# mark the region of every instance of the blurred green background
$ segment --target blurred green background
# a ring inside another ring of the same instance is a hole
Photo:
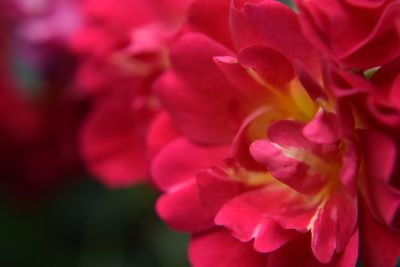
[[[130,189],[111,191],[94,182],[87,180],[64,188],[39,207],[28,210],[24,210],[12,208],[3,200],[0,205],[0,267],[55,267],[86,267],[163,266],[167,267],[188,266],[186,251],[188,237],[170,230],[157,219],[154,210],[154,205],[157,194],[154,190],[146,186],[140,186]]]

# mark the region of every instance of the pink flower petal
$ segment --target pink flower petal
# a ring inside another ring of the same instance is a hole
[[[362,143],[366,156],[366,168],[365,187],[364,187],[368,203],[374,215],[385,222],[389,227],[393,224],[400,209],[400,192],[390,185],[394,169],[397,163],[397,150],[396,145],[390,137],[383,133],[375,131],[362,131],[360,134]]]
[[[211,0],[196,0],[191,6],[189,10],[188,19],[189,30],[196,32],[197,31],[203,33],[230,48],[233,47],[229,27],[229,4],[230,0],[221,0],[217,1]]]
[[[234,180],[221,170],[216,168],[212,168],[205,171],[199,172],[196,176],[197,182],[199,189],[200,197],[201,201],[206,208],[214,212],[216,215],[220,208],[229,200],[235,196],[241,193],[247,189],[246,185],[238,181]]]
[[[159,200],[157,204],[157,212],[164,221],[175,230],[190,232],[195,232],[204,230],[210,228],[213,224],[213,220],[215,212],[204,206],[199,197],[199,189],[196,182],[195,176],[198,172],[211,166],[220,164],[227,151],[225,147],[202,147],[196,146],[190,143],[184,138],[180,138],[166,145],[164,149],[160,151],[153,161],[152,168],[152,176],[156,185],[166,192]]]
[[[378,267],[383,266],[394,267],[397,260],[400,254],[400,233],[393,231],[386,226],[376,221],[366,205],[365,201],[362,201],[361,217],[360,222],[360,240],[361,258],[365,267]]]
[[[263,171],[264,167],[257,163],[250,153],[249,148],[254,139],[259,138],[266,138],[266,129],[268,122],[278,119],[282,115],[277,112],[275,112],[269,108],[265,107],[261,107],[246,117],[236,135],[232,143],[232,155],[237,162],[243,167],[250,170]],[[255,132],[261,136],[255,136],[254,132]],[[256,131],[254,129],[256,126]]]
[[[179,135],[176,130],[173,124],[169,115],[165,112],[160,112],[153,120],[148,133],[146,142],[147,144],[147,150],[148,158],[153,159],[156,154],[166,145],[170,142],[179,137]]]
[[[286,187],[281,188],[272,184],[270,187],[253,190],[242,194],[234,198],[225,204],[216,216],[215,221],[216,225],[222,225],[230,229],[235,237],[244,242],[255,239],[255,248],[261,252],[268,252],[276,249],[285,244],[297,236],[295,231],[305,231],[315,211],[314,207],[310,207],[308,198]]]
[[[355,196],[357,192],[357,187],[358,177],[360,165],[360,160],[361,162],[359,149],[354,141],[345,140],[345,151],[343,155],[342,162],[342,166],[340,170],[339,176],[342,183],[346,188],[351,195]]]
[[[358,228],[352,235],[346,245],[343,252],[339,254],[336,254],[336,256],[329,265],[329,266],[334,267],[354,267],[356,264],[359,257],[359,233]]]
[[[312,253],[310,248],[309,241],[309,235],[305,235],[304,237],[295,240],[289,243],[280,249],[274,252],[269,254],[267,266],[286,267],[301,266],[305,266],[320,267],[319,263]]]
[[[282,54],[276,50],[266,46],[258,45],[255,45],[245,48],[240,51],[238,61],[239,59],[240,64],[247,68],[251,68],[256,71],[259,76],[267,83],[278,87],[282,87],[284,86],[293,79],[295,75],[293,66],[287,57]]]
[[[399,41],[400,36],[394,22],[397,18],[400,6],[398,2],[393,2],[383,7],[379,5],[368,5],[358,2],[358,6],[345,4],[340,1],[323,1],[325,2],[298,0],[297,4],[300,10],[300,15],[302,28],[306,36],[319,48],[330,55],[334,60],[339,61],[350,67],[359,67],[366,68],[381,65],[397,57],[399,52],[399,47],[396,45]],[[351,1],[353,5],[355,1]]]
[[[341,139],[342,135],[341,127],[338,116],[336,114],[328,112],[320,108],[314,118],[304,127],[303,132],[304,136],[313,142],[321,144],[330,144],[335,143]]]
[[[319,76],[319,56],[315,49],[313,49],[301,33],[300,27],[297,19],[297,15],[287,6],[277,1],[233,1],[231,9],[231,25],[233,41],[239,50],[254,45],[264,45],[275,49],[279,51],[289,58],[292,62],[296,59],[300,60],[313,75]]]
[[[143,137],[135,121],[136,119],[130,107],[129,99],[122,101],[113,97],[105,98],[98,102],[94,108],[82,130],[80,139],[82,154],[89,168],[95,176],[107,185],[114,188],[119,187],[128,186],[146,179],[148,168],[145,156],[145,147]],[[123,93],[121,97],[126,97]]]
[[[265,101],[266,91],[264,87],[258,83],[256,81],[253,77],[251,77],[246,68],[241,65],[236,57],[228,56],[221,56],[219,57],[215,57],[214,60],[217,65],[231,83],[236,86],[238,91],[242,93],[244,97],[248,98],[251,97],[252,102],[256,100],[260,102]]]
[[[375,131],[361,131],[363,143],[367,154],[367,163],[369,167],[369,173],[371,177],[389,183],[394,169],[395,168],[396,160],[398,156],[396,144],[392,138],[385,134],[381,132]]]
[[[156,83],[155,88],[165,108],[170,114],[178,130],[185,136],[193,141],[205,144],[218,144],[230,142],[235,132],[239,128],[240,114],[240,108],[238,105],[238,95],[235,88],[228,82],[213,61],[214,56],[223,56],[232,54],[229,50],[203,35],[199,34],[186,34],[178,40],[171,49],[171,54],[172,70],[163,75],[160,80]]]
[[[337,69],[331,62],[326,60],[324,65],[324,69],[323,73],[324,77],[324,80],[331,90],[335,96],[339,98],[342,97],[346,97],[358,95],[364,93],[368,93],[374,90],[373,89],[372,85],[366,80],[358,75],[350,73],[346,73],[341,70]]]
[[[356,200],[351,197],[345,192],[335,192],[330,198],[323,208],[319,212],[312,228],[312,238],[311,247],[316,258],[323,263],[329,263],[331,260],[335,252],[341,253],[352,235],[356,226],[357,218],[357,211]]]
[[[218,229],[213,231],[204,233],[205,234],[194,235],[191,240],[189,246],[189,257],[192,267],[207,267],[211,266],[216,267],[266,267],[266,260],[267,256],[265,254],[257,253],[249,243],[243,243],[232,237],[227,230]]]
[[[302,132],[303,128],[303,124],[295,121],[278,121],[270,126],[268,132],[270,141],[264,140],[256,140],[250,147],[250,152],[256,161],[267,167],[273,176],[301,193],[312,194],[317,192],[322,189],[326,182],[325,173],[320,171],[316,172],[311,170],[316,165],[317,161],[325,166],[328,163],[323,163],[327,160],[323,156],[321,146],[312,143],[304,137]]]
[[[191,232],[191,233],[205,230],[214,226],[213,219],[215,215],[203,206],[200,200],[197,186],[195,180],[193,179],[177,188],[172,193],[167,193],[160,197],[156,206],[157,213],[164,222],[173,229],[178,231]]]
[[[298,78],[303,86],[306,90],[310,97],[315,101],[318,99],[327,99],[327,96],[320,84],[318,84],[317,77],[314,77],[299,60],[295,60],[294,63],[295,70]]]
[[[273,177],[288,185],[299,192],[306,194],[313,194],[321,190],[325,183],[321,176],[317,174],[309,174],[309,166],[300,162],[296,159],[288,157],[282,150],[272,143],[266,140],[256,140],[250,147],[250,151],[255,160],[266,167]]]
[[[184,138],[180,138],[168,144],[163,150],[162,149],[154,159],[152,163],[151,170],[152,177],[155,183],[161,190],[169,192],[174,191],[179,188],[181,184],[185,184],[189,181],[194,180],[197,173],[203,169],[207,169],[212,166],[222,164],[222,161],[227,152],[227,148],[223,147],[201,147],[192,144]]]
[[[263,223],[259,226],[257,234],[255,238],[254,245],[255,250],[261,252],[270,252],[275,251],[292,240],[298,237],[301,234],[295,231],[291,230],[283,229],[278,223],[271,219],[264,219]]]

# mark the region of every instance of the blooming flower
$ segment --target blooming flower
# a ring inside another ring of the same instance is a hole
[[[111,1],[107,0],[97,1],[83,1],[83,7],[86,23],[76,32],[71,41],[72,48],[82,57],[77,80],[83,91],[94,103],[81,134],[81,152],[90,171],[101,181],[111,187],[127,186],[146,179],[148,168],[147,162],[148,152],[146,141],[148,128],[160,109],[158,101],[153,94],[150,88],[153,81],[168,65],[166,58],[166,45],[175,33],[183,18],[188,1],[178,1],[168,2],[174,6],[166,8],[167,1]]]
[[[169,141],[152,162],[152,174],[156,184],[165,192],[157,204],[158,214],[174,229],[193,233],[189,248],[189,256],[193,266],[355,266],[359,250],[366,266],[393,266],[400,251],[397,233],[392,229],[396,227],[400,197],[396,188],[387,183],[395,173],[396,145],[376,131],[376,125],[358,114],[358,100],[338,94],[340,89],[358,92],[357,82],[371,83],[361,75],[347,73],[342,75],[334,62],[322,61],[319,51],[308,43],[300,29],[297,15],[287,7],[275,1],[216,1],[198,0],[191,6],[185,30],[172,46],[170,55],[171,69],[161,76],[155,86],[157,94],[181,136]],[[368,230],[377,233],[380,245],[370,244]],[[378,157],[384,169],[379,169],[372,163]],[[209,21],[219,21],[219,27],[209,28]],[[374,139],[384,144],[384,148],[375,147]],[[384,151],[389,151],[389,156],[382,156]],[[340,82],[347,78],[351,80],[347,83]],[[370,260],[366,255],[374,255]]]

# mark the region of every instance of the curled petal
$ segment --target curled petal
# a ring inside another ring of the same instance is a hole
[[[357,208],[355,199],[345,192],[340,192],[340,191],[333,194],[325,205],[319,212],[315,221],[312,227],[312,238],[311,247],[316,258],[323,263],[329,263],[331,260],[335,252],[341,253],[353,234],[357,220]]]
[[[339,124],[339,120],[336,114],[328,112],[322,109],[320,109],[315,116],[311,122],[310,122],[304,127],[303,132],[304,136],[310,140],[316,143],[324,144],[328,144],[337,142],[342,136],[341,125]]]
[[[269,252],[279,248],[297,236],[296,230],[302,232],[306,231],[311,219],[315,213],[315,207],[309,204],[308,197],[297,193],[289,188],[281,185],[271,185],[270,187],[246,192],[234,198],[225,204],[216,216],[215,221],[217,225],[222,225],[230,229],[235,237],[244,242],[255,239],[254,245],[257,250],[261,252]]]
[[[270,48],[266,46],[259,45],[255,45],[250,47],[245,48],[240,51],[238,59],[240,64],[247,68],[250,68],[256,71],[257,74],[266,82],[277,87],[281,87],[285,85],[293,79],[295,75],[293,66],[286,56],[274,49]]]
[[[317,192],[324,186],[324,181],[320,175],[309,173],[309,166],[296,159],[289,157],[279,148],[271,142],[264,140],[256,140],[250,147],[250,151],[255,160],[261,164],[267,167],[268,171],[271,172],[272,176],[288,185],[299,192],[307,194],[312,194]]]
[[[239,50],[257,44],[267,46],[275,49],[279,51],[289,58],[292,62],[296,59],[300,60],[313,75],[319,76],[319,56],[315,49],[313,49],[301,33],[300,27],[297,19],[297,15],[288,7],[277,1],[232,1],[231,14],[230,18],[232,35],[234,43]]]
[[[333,159],[322,153],[322,146],[316,144],[305,138],[302,132],[304,126],[302,123],[286,120],[288,121],[278,121],[271,125],[268,131],[269,140],[256,140],[250,147],[250,152],[254,159],[269,170],[273,176],[301,193],[310,194],[318,192],[325,185],[327,177],[324,176],[334,171],[327,161]],[[328,147],[324,149],[332,149]]]
[[[250,94],[252,97],[257,98],[255,97],[261,98],[265,101],[264,99],[266,94],[265,92],[265,88],[255,81],[255,80],[249,73],[246,68],[241,65],[236,57],[228,56],[224,56],[220,57],[215,57],[214,60],[217,65],[220,69],[225,75],[225,76],[232,84],[236,86],[239,91],[243,93],[244,96],[248,96]]]

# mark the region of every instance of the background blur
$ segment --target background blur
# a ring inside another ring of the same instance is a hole
[[[86,180],[64,187],[53,195],[51,199],[32,209],[28,210],[15,209],[2,198],[0,208],[0,267],[26,267],[31,266],[52,267],[56,266],[63,267],[86,267],[163,266],[167,267],[188,266],[186,255],[187,237],[169,230],[158,220],[154,212],[154,203],[157,193],[150,188],[143,186],[111,192],[95,182]]]
[[[186,254],[187,237],[169,230],[155,215],[154,204],[158,193],[149,186],[142,185],[122,190],[108,190],[87,173],[78,152],[77,136],[83,120],[91,103],[79,94],[73,77],[76,73],[77,59],[68,49],[67,38],[80,20],[75,0],[0,0],[0,267],[45,267],[64,266],[68,267],[177,266],[188,266]]]

